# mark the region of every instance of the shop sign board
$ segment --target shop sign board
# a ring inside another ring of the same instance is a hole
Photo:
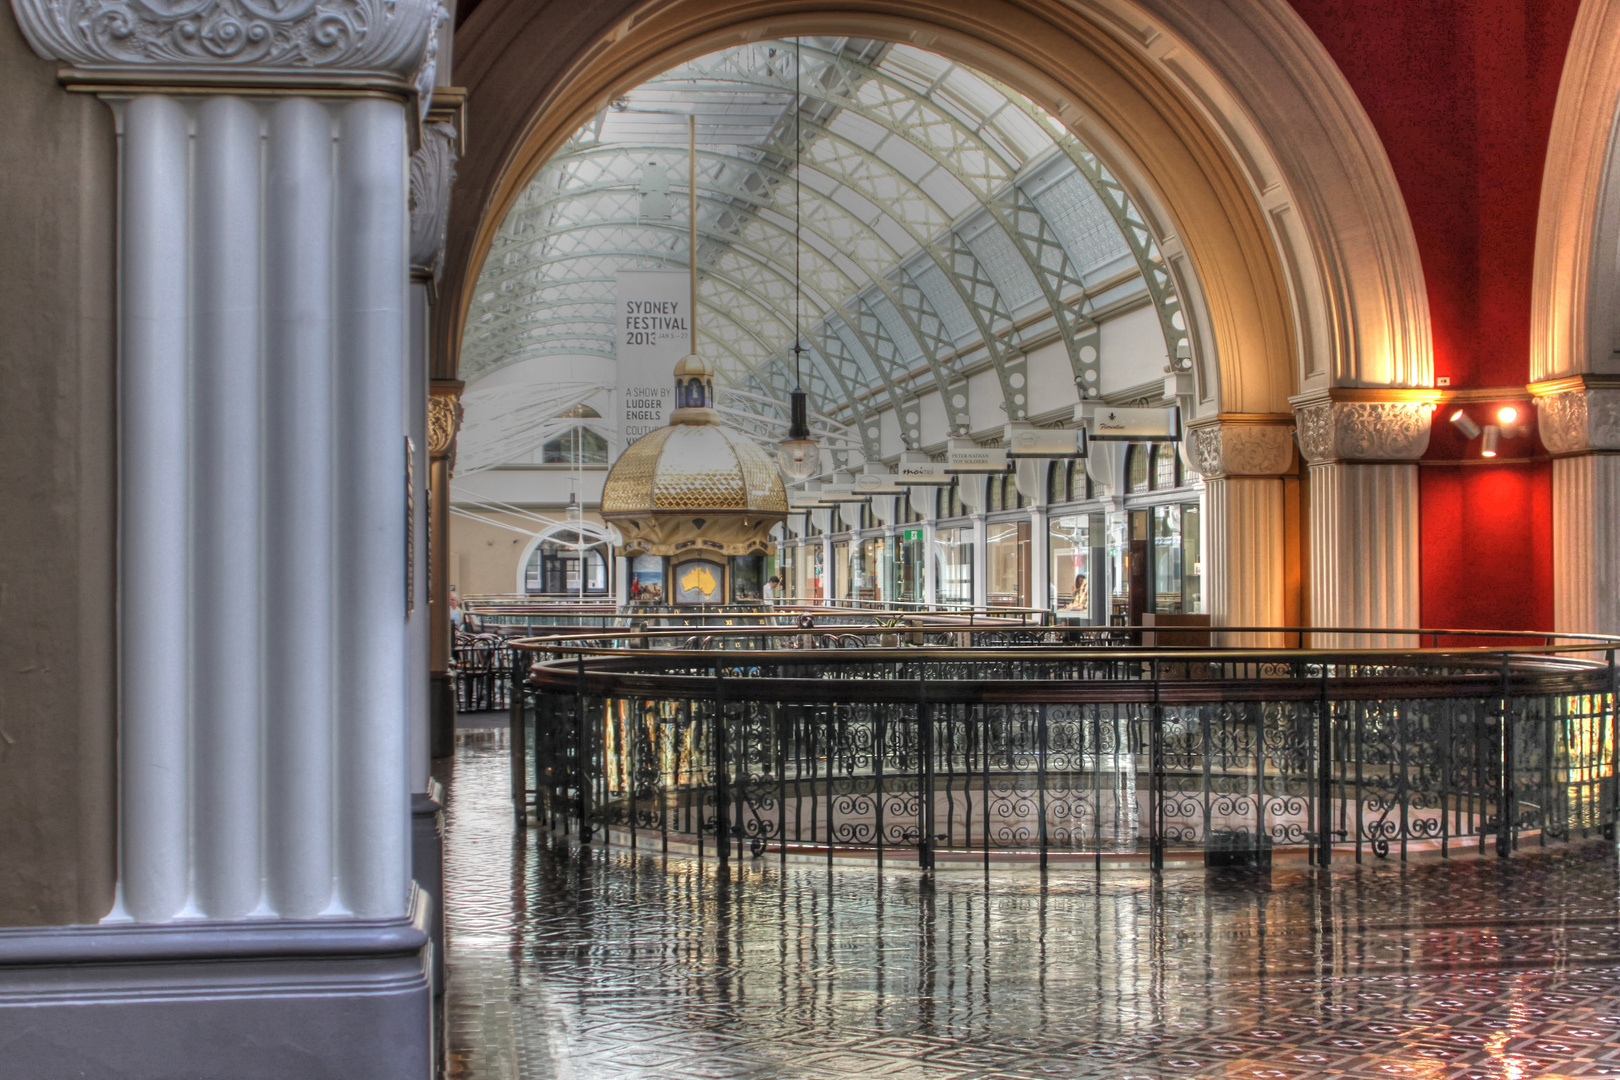
[[[863,473],[855,477],[854,489],[864,496],[887,495],[903,494],[904,486],[897,475],[886,473]]]
[[[1006,448],[974,446],[972,447],[952,447],[948,449],[947,471],[953,473],[998,473],[1007,471],[1008,455]]]
[[[953,477],[947,470],[947,463],[928,460],[908,461],[903,456],[897,467],[896,476],[900,483],[906,486],[950,486]]]
[[[1158,408],[1114,408],[1102,405],[1077,406],[1077,418],[1083,421],[1090,439],[1100,441],[1181,441],[1182,435],[1178,407]],[[1092,411],[1090,416],[1078,415],[1083,407]]]
[[[615,353],[617,373],[616,414],[626,446],[649,432],[666,426],[673,406],[673,369],[680,359],[691,352],[689,300],[690,277],[686,271],[632,270],[616,272],[618,317]]]
[[[819,494],[821,500],[825,503],[840,503],[863,502],[869,498],[868,494],[858,491],[854,484],[823,484]]]
[[[1084,457],[1087,451],[1087,433],[1084,427],[1077,429],[1052,428],[1044,429],[1008,424],[1005,433],[1009,456],[1016,458],[1025,457],[1049,459]]]

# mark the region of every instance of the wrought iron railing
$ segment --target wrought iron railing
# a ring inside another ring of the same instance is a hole
[[[840,627],[878,627],[907,635],[908,642],[938,644],[979,640],[1008,644],[1034,644],[1052,637],[1056,627],[1042,621],[1040,612],[985,611],[929,613],[838,607],[755,606],[720,610],[673,609],[661,612],[637,609],[632,614],[516,603],[504,606],[468,605],[462,628],[456,631],[452,651],[458,712],[466,713],[506,710],[510,707],[515,638],[543,636],[551,640],[601,641],[600,633],[617,633],[624,641],[651,642],[654,647],[699,649],[744,646],[748,642],[736,634],[741,627],[793,627],[807,617],[817,629],[806,640],[832,648]],[[752,642],[757,647],[766,647],[767,638]],[[851,640],[844,644],[863,644],[865,639]]]
[[[714,631],[701,649],[674,633],[521,643],[535,660],[513,710],[514,793],[521,815],[587,838],[607,832],[636,845],[681,846],[727,859],[738,853],[914,855],[922,866],[996,858],[1139,859],[1154,867],[1193,855],[1214,862],[1264,862],[1283,847],[1324,865],[1332,858],[1495,851],[1613,832],[1620,801],[1614,638],[1501,650],[1169,650],[1078,647],[1060,631],[1011,648],[992,640],[999,630],[921,631],[850,627],[827,633],[750,627]]]

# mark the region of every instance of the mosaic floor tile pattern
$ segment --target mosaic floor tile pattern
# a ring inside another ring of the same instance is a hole
[[[725,878],[708,862],[577,846],[512,829],[503,731],[461,731],[446,815],[452,1077],[462,1080],[836,1080],[1052,1080],[1058,1078],[1250,1077],[1263,1080],[1327,1077],[1513,1080],[1620,1076],[1620,878],[1613,849],[1600,844],[1512,858],[1335,866],[1331,873],[1279,868],[1266,878],[1243,872],[1111,872],[965,871],[925,880],[914,870],[828,869],[748,859]]]

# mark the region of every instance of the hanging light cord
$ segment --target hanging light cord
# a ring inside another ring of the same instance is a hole
[[[795,388],[802,387],[801,359],[802,355],[802,272],[801,267],[802,249],[801,226],[802,217],[801,196],[801,136],[800,132],[801,114],[801,38],[795,37],[795,97],[794,101],[795,117],[794,131],[795,139],[795,166],[794,170],[795,202],[795,338],[793,350],[795,358]]]

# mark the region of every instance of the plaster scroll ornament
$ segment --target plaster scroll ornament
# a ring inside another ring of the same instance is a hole
[[[431,393],[428,400],[428,448],[431,457],[442,457],[448,454],[453,456],[453,446],[462,418],[463,410],[457,395],[445,393]]]
[[[1338,402],[1324,401],[1299,407],[1295,413],[1301,451],[1311,464],[1339,461],[1372,462],[1408,462],[1418,460],[1428,447],[1433,405],[1421,402]]]
[[[382,78],[432,90],[436,57],[436,32],[446,13],[441,0],[11,0],[17,20],[34,51],[46,59],[67,63],[82,71],[170,77],[183,81],[188,75],[252,74],[256,77],[285,77],[288,83]]]
[[[1195,441],[1194,455],[1198,472],[1208,479],[1237,476],[1279,476],[1290,472],[1293,461],[1292,426],[1279,423],[1214,423],[1192,429],[1192,436]]]
[[[1577,453],[1594,450],[1620,450],[1620,388],[1587,388],[1558,393],[1537,399],[1539,434],[1545,446],[1554,454]]]
[[[410,259],[413,270],[429,273],[436,282],[442,270],[451,189],[456,177],[456,130],[452,124],[437,122],[423,126],[420,148],[413,153],[410,163]]]

